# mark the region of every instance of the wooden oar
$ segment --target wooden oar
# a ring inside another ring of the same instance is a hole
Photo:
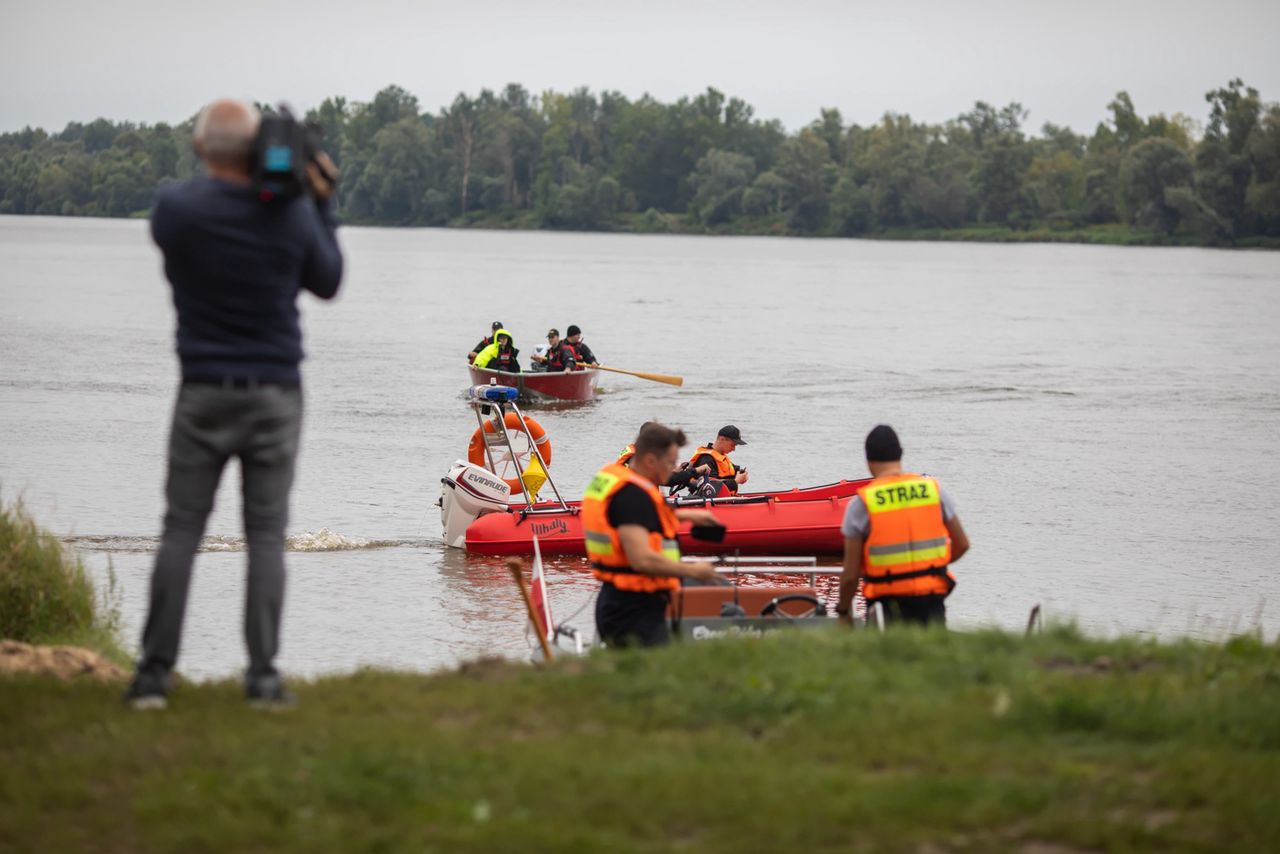
[[[623,374],[675,386],[683,386],[683,378],[679,376],[647,372],[632,371],[599,365],[592,365],[582,362],[578,362],[579,366],[588,367],[600,370]]]

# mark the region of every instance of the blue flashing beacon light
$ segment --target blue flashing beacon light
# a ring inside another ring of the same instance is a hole
[[[518,389],[509,386],[495,385],[475,385],[470,390],[470,396],[474,399],[496,402],[508,402],[516,400],[518,396]]]

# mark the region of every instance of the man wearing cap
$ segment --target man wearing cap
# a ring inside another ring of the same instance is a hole
[[[561,340],[557,329],[553,328],[547,332],[548,345],[542,353],[535,353],[530,359],[541,367],[536,369],[546,370],[550,372],[571,371],[576,369],[577,355],[572,345],[565,341]]]
[[[588,345],[583,342],[580,327],[570,324],[566,331],[566,340],[573,348],[576,354],[577,361],[595,367],[599,364],[597,359]]]
[[[902,450],[896,432],[887,425],[878,425],[868,434],[865,444],[867,464],[873,478],[849,503],[841,530],[845,539],[843,568],[836,609],[842,619],[850,620],[851,606],[860,578],[868,605],[881,602],[886,622],[945,625],[945,599],[956,583],[947,566],[967,553],[970,544],[951,499],[935,479],[902,471]]]
[[[747,444],[742,438],[739,429],[733,425],[726,425],[719,432],[714,442],[706,446],[699,447],[689,462],[694,469],[704,465],[709,468],[711,481],[718,482],[731,493],[737,493],[739,485],[746,484],[748,479],[747,470],[733,463],[728,457],[736,448]]]
[[[494,342],[494,334],[499,330],[503,328],[503,324],[499,321],[494,321],[491,325],[491,333],[480,341],[467,355],[467,359],[469,363],[474,363],[476,356]]]

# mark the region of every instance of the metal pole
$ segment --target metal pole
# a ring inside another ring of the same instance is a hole
[[[510,452],[512,462],[517,472],[517,479],[521,486],[521,491],[525,499],[527,508],[531,508],[534,503],[523,478],[523,472],[518,457],[505,426],[505,403],[499,402],[498,411],[500,417],[496,419],[496,426],[500,430]],[[515,411],[527,437],[529,436],[528,428],[513,402],[512,407]],[[536,452],[534,444],[530,440],[530,447]]]
[[[540,463],[547,477],[547,481],[551,486],[562,509],[567,510],[569,509],[558,490],[553,478],[549,470],[549,465],[541,456],[536,444],[530,439],[530,450],[536,457]],[[512,408],[517,416],[527,437],[532,435],[518,406],[512,403]]]
[[[485,455],[489,462],[490,469],[496,476],[496,464],[492,456],[486,436],[484,416],[481,413],[481,404],[477,403],[473,403],[473,410],[476,416]]]

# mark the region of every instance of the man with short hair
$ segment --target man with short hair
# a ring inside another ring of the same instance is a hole
[[[306,166],[311,194],[265,199],[252,185],[251,158],[260,117],[254,106],[223,99],[204,108],[195,126],[194,148],[207,174],[184,183],[168,185],[158,192],[151,219],[151,233],[162,254],[177,316],[177,350],[181,366],[181,383],[172,417],[165,492],[167,507],[151,580],[149,607],[136,674],[124,699],[136,708],[163,708],[177,657],[193,562],[224,467],[233,456],[240,460],[248,570],[244,631],[249,657],[244,690],[253,705],[286,706],[293,701],[275,667],[285,586],[284,553],[289,494],[293,481],[303,410],[299,363],[304,357],[297,301],[301,289],[327,300],[336,296],[344,268],[329,199],[338,173],[323,153]]]
[[[467,355],[467,359],[470,364],[474,362],[479,353],[494,342],[494,336],[498,330],[503,328],[503,324],[499,321],[494,321],[491,325],[491,330],[490,335],[482,339]]]
[[[577,361],[595,367],[599,364],[597,359],[588,345],[583,342],[580,328],[576,325],[569,325],[566,331],[566,340],[575,350]]]
[[[717,577],[712,563],[682,563],[676,536],[680,521],[709,525],[721,524],[710,511],[698,509],[673,510],[664,500],[657,485],[666,483],[676,466],[679,449],[686,441],[684,433],[657,423],[646,423],[637,437],[629,467],[613,463],[600,470],[590,483],[580,507],[587,554],[596,578],[602,582],[596,605],[597,632],[602,641],[612,649],[636,644],[647,647],[670,643],[670,631],[666,615],[671,591],[678,588],[683,577],[712,583]]]
[[[739,428],[733,425],[726,425],[718,433],[713,443],[698,448],[689,462],[695,468],[706,466],[710,472],[709,479],[712,483],[721,487],[721,492],[736,493],[739,486],[747,482],[748,474],[746,469],[733,463],[728,456],[739,447],[748,444],[742,438]]]
[[[902,449],[895,431],[887,425],[877,425],[865,440],[866,463],[874,479],[849,502],[842,527],[845,542],[843,567],[836,610],[842,618],[850,619],[852,601],[861,578],[867,604],[882,603],[886,622],[945,625],[945,600],[956,583],[947,566],[966,554],[970,545],[951,498],[934,479],[902,471]]]
[[[557,329],[551,328],[547,334],[548,344],[543,354],[536,353],[530,358],[533,362],[549,372],[559,372],[577,370],[577,359],[576,352],[570,343],[561,339]]]

